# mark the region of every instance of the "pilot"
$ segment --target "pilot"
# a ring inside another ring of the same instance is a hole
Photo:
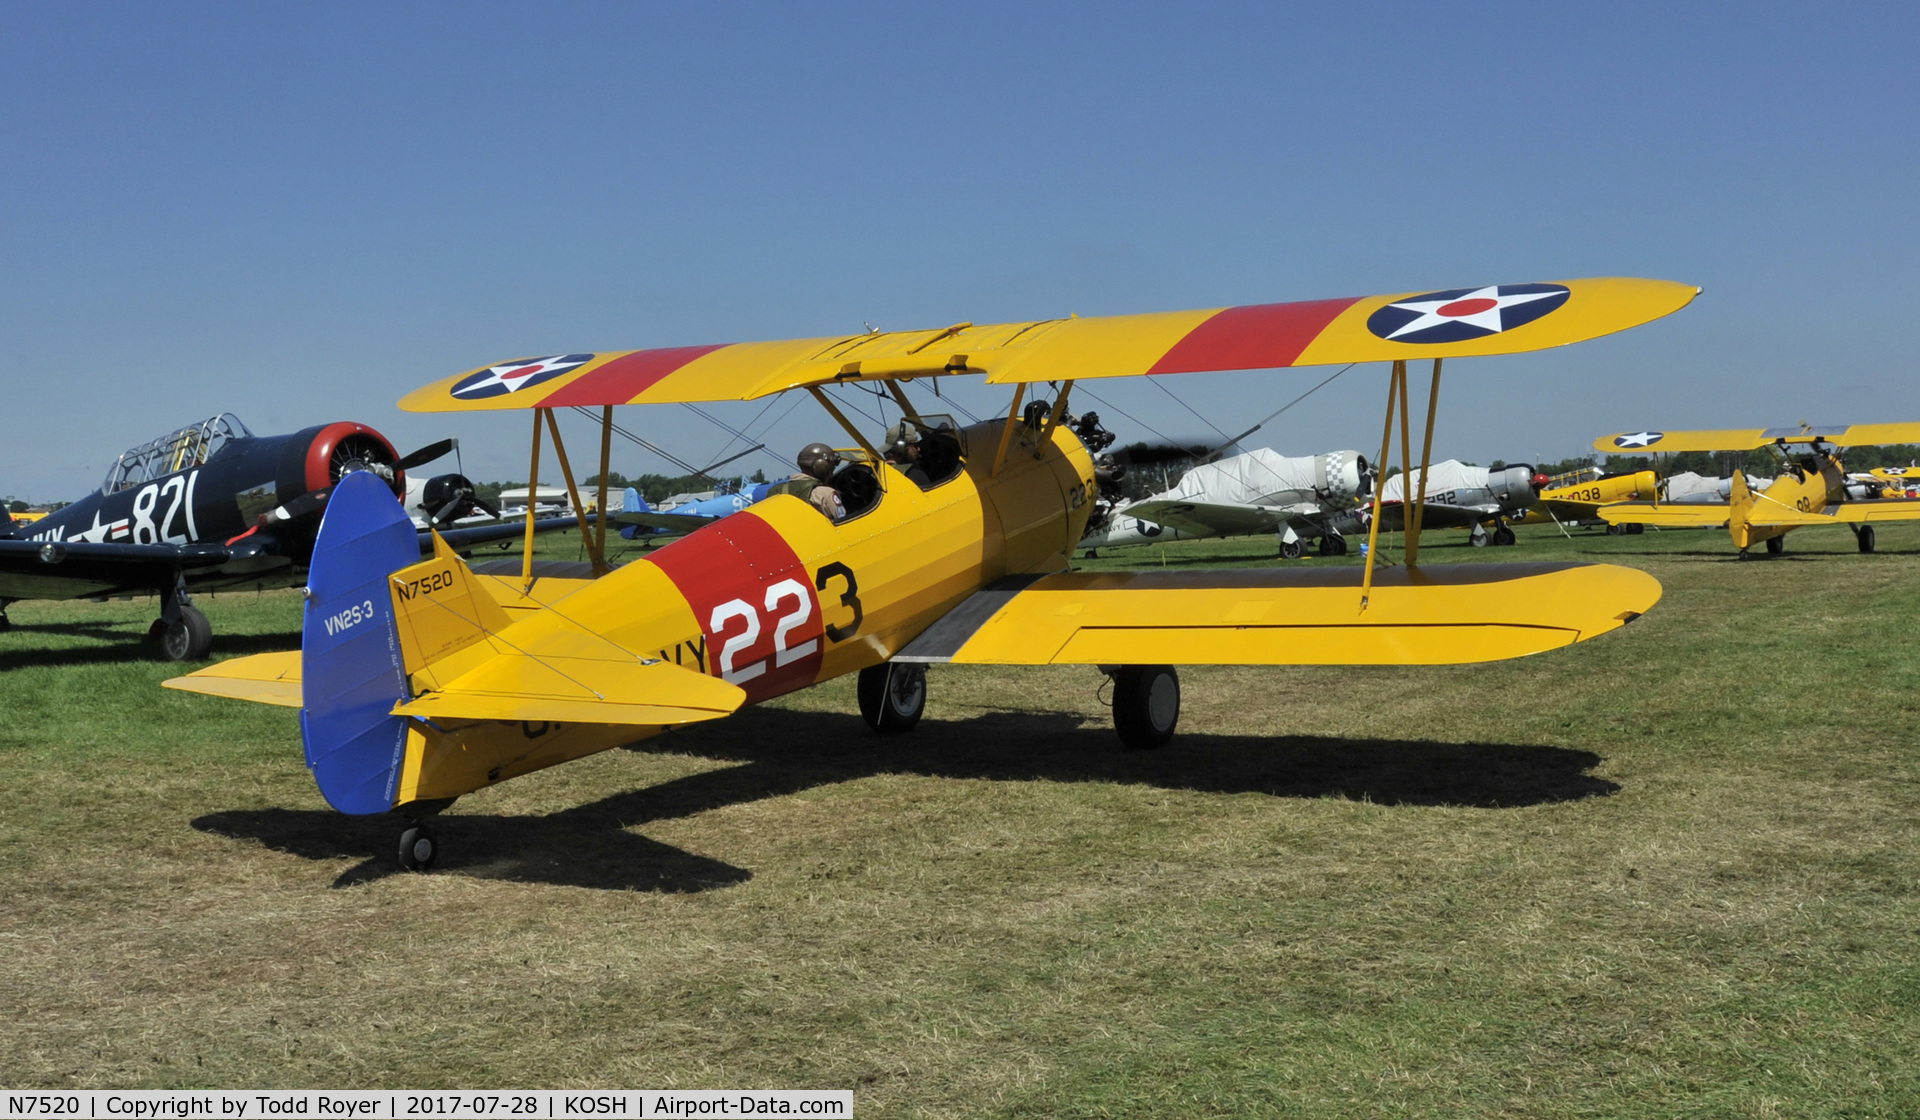
[[[826,444],[816,442],[803,447],[796,458],[800,472],[792,477],[794,481],[809,480],[814,483],[808,492],[808,500],[832,521],[838,522],[846,518],[844,503],[839,493],[829,482],[835,467],[840,461],[839,453]]]
[[[922,451],[921,443],[922,437],[917,427],[903,420],[889,428],[885,436],[886,443],[885,458],[922,489],[930,487],[930,478],[920,463]]]

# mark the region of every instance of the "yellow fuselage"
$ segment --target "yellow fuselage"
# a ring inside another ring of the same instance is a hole
[[[775,495],[583,586],[539,611],[524,611],[503,637],[521,648],[562,648],[586,632],[635,654],[670,661],[739,685],[753,703],[881,663],[968,596],[1005,575],[1063,571],[1090,515],[1094,484],[1092,459],[1076,436],[1058,426],[1047,436],[1019,423],[997,474],[993,468],[1005,421],[990,421],[960,433],[969,456],[958,476],[924,491],[889,464],[875,464],[884,492],[871,510],[837,523],[797,496]],[[475,720],[422,726],[410,734],[397,803],[446,799],[501,780],[659,733],[659,728],[589,724],[518,724]],[[450,679],[492,655],[483,643],[432,665],[433,678]]]

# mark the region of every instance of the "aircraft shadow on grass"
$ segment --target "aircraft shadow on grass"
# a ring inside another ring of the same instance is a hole
[[[688,754],[737,764],[625,792],[546,816],[447,814],[432,825],[442,842],[437,872],[602,889],[694,892],[735,885],[752,877],[750,871],[648,839],[630,830],[652,823],[884,774],[1000,781],[1110,782],[1207,793],[1265,793],[1275,797],[1336,798],[1390,805],[1502,808],[1571,801],[1614,793],[1620,786],[1587,773],[1603,760],[1592,752],[1537,745],[1444,743],[1425,740],[1356,740],[1317,736],[1260,737],[1184,734],[1163,750],[1131,753],[1119,747],[1107,722],[1064,712],[994,712],[961,721],[928,720],[906,737],[877,737],[854,715],[751,707],[728,718],[628,747]],[[316,860],[363,857],[332,884],[340,888],[397,873],[393,816],[350,817],[324,810],[265,809],[221,812],[195,819],[192,827]]]
[[[156,662],[155,646],[139,639],[145,633],[148,623],[122,622],[14,623],[0,640],[0,672],[30,666],[45,666]],[[300,648],[301,634],[297,632],[276,634],[217,634],[213,639],[209,660]],[[31,641],[36,636],[75,638],[106,643],[95,646],[50,649]]]

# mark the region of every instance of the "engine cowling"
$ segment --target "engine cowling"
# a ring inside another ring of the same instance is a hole
[[[1374,483],[1374,471],[1362,454],[1351,450],[1345,450],[1314,456],[1314,485],[1316,493],[1326,504],[1335,509],[1350,508],[1371,497]]]
[[[1515,464],[1496,471],[1489,471],[1489,487],[1497,501],[1504,507],[1510,509],[1528,509],[1535,504],[1537,493],[1534,483],[1536,472],[1532,464]]]

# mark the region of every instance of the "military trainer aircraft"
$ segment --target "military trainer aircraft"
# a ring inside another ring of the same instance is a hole
[[[1786,533],[1802,526],[1846,524],[1855,534],[1859,551],[1868,554],[1876,548],[1873,522],[1920,519],[1920,499],[1859,499],[1849,496],[1847,475],[1838,455],[1842,448],[1920,441],[1920,421],[1843,426],[1801,426],[1790,428],[1616,433],[1595,440],[1596,449],[1616,454],[1627,452],[1743,451],[1769,447],[1783,462],[1781,473],[1762,491],[1748,485],[1744,471],[1735,469],[1729,479],[1727,505],[1626,502],[1603,506],[1599,513],[1612,523],[1632,522],[1667,526],[1726,527],[1742,559],[1752,545],[1763,542],[1769,555],[1783,553]]]
[[[1644,527],[1636,523],[1613,524],[1597,514],[1601,506],[1618,502],[1660,497],[1659,485],[1655,472],[1648,470],[1608,473],[1596,466],[1548,477],[1539,487],[1533,507],[1514,520],[1514,524],[1524,525],[1552,523],[1562,525],[1605,524],[1609,535],[1644,532]]]
[[[743,480],[729,492],[687,502],[668,509],[653,509],[635,487],[625,489],[621,511],[612,516],[621,526],[619,532],[622,539],[633,540],[657,535],[662,537],[687,533],[747,507],[764,498],[780,484],[776,483],[748,483]]]
[[[1435,358],[1421,466],[1426,466],[1442,358],[1527,352],[1624,330],[1683,308],[1699,289],[1650,279],[1591,279],[1177,312],[664,349],[587,353],[484,367],[431,384],[400,401],[407,410],[532,409],[536,480],[542,419],[559,442],[551,410],[577,404],[601,409],[604,465],[616,405],[753,399],[794,390],[809,393],[852,442],[830,484],[843,501],[817,504],[783,491],[590,581],[543,579],[529,553],[517,581],[476,577],[446,545],[422,562],[403,512],[379,478],[352,474],[338,484],[314,548],[301,651],[238,658],[168,682],[171,687],[300,708],[307,761],[326,800],[345,813],[401,812],[401,864],[418,869],[433,862],[436,841],[418,819],[479,788],[854,672],[862,715],[879,732],[907,731],[923,713],[927,664],[1090,665],[1112,678],[1115,728],[1128,746],[1155,747],[1173,735],[1181,703],[1176,664],[1453,664],[1525,656],[1599,635],[1639,617],[1661,594],[1651,575],[1607,564],[1419,565],[1416,510],[1401,565],[1320,569],[1081,573],[1069,568],[1102,478],[1085,440],[1096,432],[1067,411],[1079,379],[1375,361],[1391,363],[1380,463],[1399,415],[1401,462],[1410,467],[1407,360]],[[918,462],[895,465],[839,409],[828,389],[842,382],[880,382],[924,435]],[[1004,415],[960,429],[918,412],[905,390],[914,380],[974,375],[1013,389]],[[587,545],[603,568],[605,513]]]
[[[10,602],[27,599],[63,599],[158,593],[162,614],[150,630],[165,660],[203,660],[211,647],[212,629],[204,614],[192,605],[191,590],[292,586],[302,581],[321,513],[338,483],[350,473],[366,472],[398,497],[407,493],[405,470],[435,460],[453,449],[453,440],[443,440],[402,457],[380,432],[351,421],[315,426],[288,435],[255,436],[232,414],[222,414],[130,449],[117,458],[97,491],[31,524],[0,523],[0,631],[8,626],[4,608]],[[424,488],[435,524],[444,525],[476,508],[471,482],[456,473],[429,478]],[[463,544],[503,533],[463,529],[452,538]]]
[[[1343,555],[1348,551],[1343,533],[1365,528],[1360,516],[1339,517],[1356,510],[1372,492],[1373,472],[1365,457],[1351,450],[1301,457],[1284,457],[1264,448],[1193,467],[1170,489],[1135,502],[1122,502],[1095,512],[1079,545],[1091,555],[1098,549],[1171,540],[1279,533],[1281,556],[1293,560],[1303,554],[1303,540],[1319,539],[1322,555]]]
[[[1467,528],[1473,546],[1514,544],[1516,537],[1508,523],[1534,506],[1537,485],[1545,481],[1529,464],[1517,464],[1497,470],[1474,467],[1449,458],[1417,473],[1397,475],[1383,483],[1380,511],[1383,529],[1390,532],[1405,532],[1408,488],[1425,493],[1422,521],[1427,528]],[[1490,534],[1484,526],[1495,526]]]

